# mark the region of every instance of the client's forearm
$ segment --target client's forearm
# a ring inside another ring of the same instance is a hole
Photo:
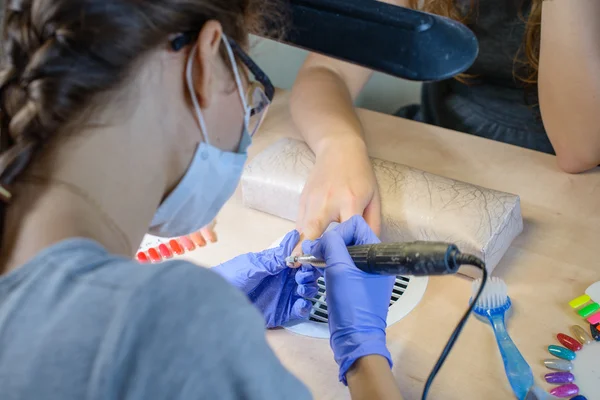
[[[293,120],[300,131],[304,139],[316,154],[331,141],[351,141],[363,142],[362,127],[354,108],[353,101],[369,78],[371,72],[363,68],[333,60],[319,55],[310,55],[298,76],[294,86],[290,103]]]

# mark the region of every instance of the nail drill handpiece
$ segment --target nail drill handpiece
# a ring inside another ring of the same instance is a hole
[[[349,246],[348,251],[357,268],[367,273],[383,275],[400,275],[423,276],[455,274],[461,265],[468,263],[454,244],[439,242],[416,241],[405,243],[384,243],[368,245]],[[310,255],[288,256],[285,261],[290,265],[296,264],[309,265],[317,267],[326,267],[325,261]]]

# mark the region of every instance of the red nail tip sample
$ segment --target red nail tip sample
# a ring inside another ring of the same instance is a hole
[[[158,247],[158,249],[160,253],[163,258],[168,259],[172,257],[173,256],[172,253],[168,247],[164,244],[160,244]]]
[[[156,249],[155,248],[152,248],[148,249],[148,254],[150,258],[153,262],[160,262],[162,259],[160,255]]]
[[[150,261],[146,253],[142,252],[138,252],[137,255],[137,260],[141,263],[149,263]]]
[[[177,240],[173,239],[169,241],[169,244],[174,253],[178,254],[176,255],[180,255],[184,254],[184,250],[183,249]]]
[[[191,238],[187,236],[184,236],[179,239],[188,252],[189,251],[193,251],[195,248],[196,247],[194,243],[191,239]]]
[[[580,342],[573,338],[565,334],[560,333],[557,336],[558,341],[564,346],[570,350],[574,351],[578,351],[582,349],[582,345]]]

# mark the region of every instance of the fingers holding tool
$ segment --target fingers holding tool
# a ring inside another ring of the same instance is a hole
[[[322,276],[320,271],[316,268],[312,266],[308,265],[304,265],[296,272],[295,279],[298,285],[297,294],[305,298],[312,298],[316,296],[318,292],[318,287],[317,280]]]
[[[367,224],[362,217],[356,216],[326,232],[319,240],[303,242],[303,249],[306,254],[325,261],[326,266],[324,270],[331,337],[330,341],[339,369],[340,380],[345,383],[347,372],[359,358],[369,355],[379,355],[386,358],[390,367],[392,363],[391,356],[386,346],[385,328],[390,298],[395,277],[365,273],[356,267],[346,247],[359,244],[372,244],[379,243],[379,239]]]

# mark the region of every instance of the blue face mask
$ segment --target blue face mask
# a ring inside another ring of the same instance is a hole
[[[241,177],[244,165],[247,159],[247,150],[252,140],[248,130],[250,111],[245,98],[243,88],[234,57],[228,42],[223,35],[223,41],[227,50],[244,110],[244,124],[240,144],[237,153],[223,151],[213,146],[209,142],[205,123],[193,85],[192,70],[196,46],[191,50],[186,69],[186,76],[187,84],[204,141],[200,143],[193,157],[191,164],[180,182],[159,207],[151,223],[149,232],[154,235],[162,237],[174,237],[183,236],[197,231],[212,222],[220,210],[234,192]]]

